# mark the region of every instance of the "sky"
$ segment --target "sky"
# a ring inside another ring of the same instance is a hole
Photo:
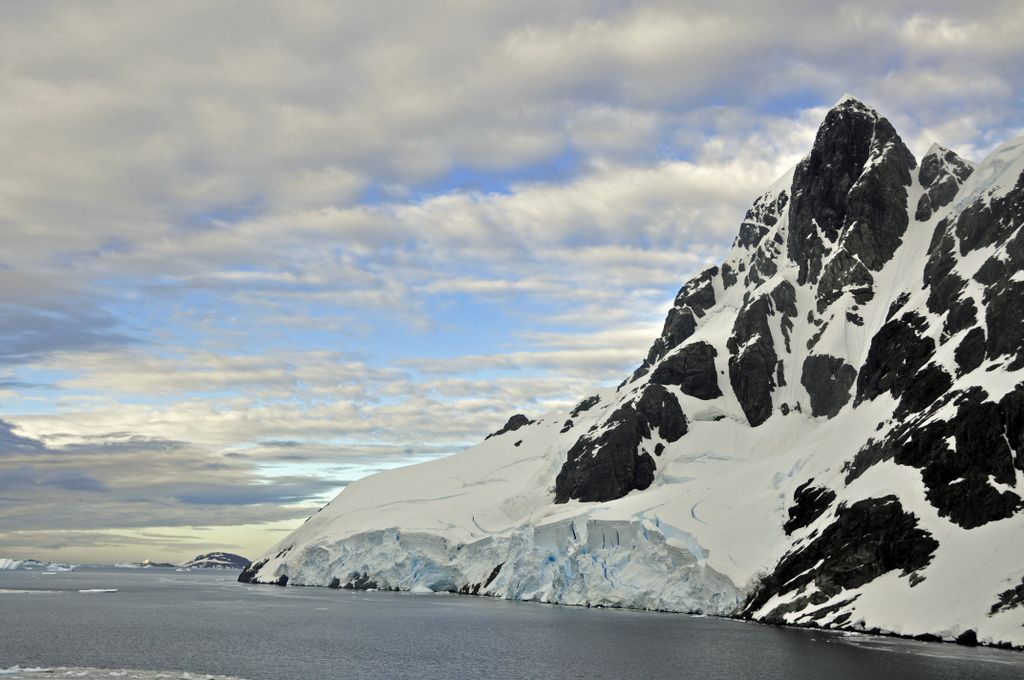
[[[1024,4],[1018,2],[688,2],[564,1],[398,3],[374,2],[7,2],[0,6],[0,350],[0,556],[83,562],[180,561],[212,549],[257,556],[350,482],[370,473],[454,453],[479,441],[515,413],[538,414],[572,405],[597,386],[616,384],[640,362],[686,277],[723,258],[751,201],[808,151],[823,115],[845,93],[855,94],[889,118],[918,157],[935,141],[978,161],[997,144],[1024,131]]]

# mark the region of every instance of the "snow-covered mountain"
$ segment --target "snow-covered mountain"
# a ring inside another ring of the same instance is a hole
[[[63,563],[56,563],[44,562],[32,559],[22,560],[17,560],[9,558],[0,558],[0,571],[17,570],[28,570],[43,569],[49,571],[73,571],[78,565]]]
[[[246,558],[236,554],[218,551],[199,555],[181,565],[182,568],[210,568],[233,569],[243,569],[251,562]]]
[[[937,145],[918,163],[887,119],[855,98],[845,97],[825,116],[809,155],[752,203],[726,261],[685,283],[646,359],[620,386],[584,398],[570,413],[549,413],[534,421],[520,416],[476,447],[449,458],[378,474],[353,484],[243,573],[240,580],[340,587],[446,590],[567,604],[633,607],[742,616],[762,621],[1024,645],[1024,136],[1006,143],[976,165]]]

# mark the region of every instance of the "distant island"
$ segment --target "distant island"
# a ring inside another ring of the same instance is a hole
[[[224,552],[210,552],[212,553],[201,554],[181,565],[184,568],[208,568],[231,569],[243,569],[251,562],[248,558],[235,554]]]
[[[243,569],[251,562],[248,558],[232,553],[218,551],[198,555],[180,565],[167,562],[158,562],[146,559],[140,562],[124,562],[107,565],[95,564],[86,566],[100,567],[105,566],[124,569],[154,568],[187,569]],[[81,565],[65,563],[49,562],[32,559],[20,560],[5,558],[0,558],[0,570],[23,570],[70,571]]]
[[[0,571],[13,570],[35,570],[39,569],[49,571],[72,571],[77,565],[65,563],[39,561],[34,559],[18,560],[7,558],[0,558]]]

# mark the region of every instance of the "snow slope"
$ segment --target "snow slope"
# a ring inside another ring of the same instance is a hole
[[[375,475],[352,485],[242,573],[241,580],[299,585],[456,591],[538,601],[739,615],[765,621],[967,639],[1024,646],[1024,235],[1024,137],[1005,143],[977,166],[936,145],[918,163],[886,119],[858,100],[845,96],[826,116],[809,155],[754,202],[723,265],[702,272],[682,287],[663,331],[636,372],[619,386],[588,397],[569,413],[548,413],[534,422],[520,416],[476,447],[448,458]]]

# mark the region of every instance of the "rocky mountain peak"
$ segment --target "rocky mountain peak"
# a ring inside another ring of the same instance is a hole
[[[911,172],[917,165],[916,160],[889,121],[871,108],[852,98],[845,98],[828,112],[819,128],[811,151],[798,165],[794,174],[788,245],[790,257],[799,265],[799,284],[818,280],[826,263],[825,256],[837,249],[848,255],[838,260],[836,267],[878,270],[891,256],[906,229],[906,189],[911,183]]]
[[[927,222],[935,211],[949,204],[953,199],[966,179],[973,173],[975,165],[961,157],[953,151],[937,144],[933,144],[922,159],[918,178],[924,191],[918,203],[914,219]]]
[[[877,118],[880,117],[877,111],[872,107],[864,102],[859,98],[849,93],[844,93],[835,103],[831,108],[836,109],[845,108],[859,110],[866,114],[871,115]]]

